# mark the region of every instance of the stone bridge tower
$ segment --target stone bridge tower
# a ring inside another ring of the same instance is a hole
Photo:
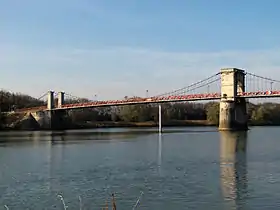
[[[47,106],[47,110],[39,111],[30,114],[34,117],[37,122],[38,122],[41,129],[54,130],[62,130],[71,126],[71,122],[67,117],[67,111],[59,108],[61,108],[65,101],[64,98],[64,92],[59,92],[58,95],[58,99],[57,108],[55,102],[54,91],[49,91],[48,93]]]
[[[223,131],[224,130],[248,130],[248,119],[247,114],[246,99],[238,97],[238,93],[245,92],[245,71],[240,69],[234,68],[226,68],[221,70],[221,94],[220,109],[219,126],[219,130]]]

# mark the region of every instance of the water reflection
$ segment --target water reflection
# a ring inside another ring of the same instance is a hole
[[[101,129],[70,130],[64,131],[20,131],[0,132],[0,146],[3,147],[8,146],[5,144],[26,144],[24,143],[30,144],[31,142],[36,145],[41,143],[50,141],[54,144],[65,143],[85,143],[85,141],[100,141],[104,140],[108,141],[123,140],[141,137],[142,136],[153,135],[158,133],[157,129],[138,128],[136,129],[107,128],[108,129],[99,128]],[[211,132],[209,131],[197,130],[171,129],[169,130],[165,130],[165,133],[194,133]]]
[[[48,142],[49,148],[49,163],[48,161],[49,169],[49,183],[48,181],[49,187],[49,193],[52,194],[55,192],[59,192],[61,188],[61,180],[62,178],[61,171],[63,171],[63,161],[65,158],[65,140],[64,142],[65,136],[65,132],[51,132],[49,136],[48,135],[49,140]]]
[[[246,196],[247,188],[247,165],[246,160],[247,138],[247,132],[220,132],[220,168],[221,172],[220,176],[222,192],[224,197],[224,199],[228,200],[231,205],[236,209],[241,205],[241,201],[245,202],[244,201],[244,197]]]
[[[159,174],[161,174],[161,170],[162,156],[162,135],[163,134],[159,133],[158,140],[158,170]]]

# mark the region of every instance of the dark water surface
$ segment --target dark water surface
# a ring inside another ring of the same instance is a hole
[[[29,132],[18,132],[0,133],[0,209],[4,209],[6,204],[10,210],[37,209],[63,209],[63,205],[58,195],[62,195],[69,209],[79,209],[79,195],[82,200],[83,209],[101,209],[112,193],[116,194],[117,209],[124,210],[132,209],[141,192],[143,192],[140,205],[137,209],[157,209],[161,210],[190,209],[208,210],[227,209],[280,209],[280,127],[255,127],[246,133],[238,133],[216,132],[214,128],[173,128],[160,135],[151,129],[109,129],[74,131],[63,133]]]

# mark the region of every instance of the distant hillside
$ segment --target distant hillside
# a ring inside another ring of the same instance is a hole
[[[27,108],[27,107],[40,106],[45,104],[45,102],[37,99],[28,95],[20,93],[12,93],[7,91],[1,90],[0,93],[0,107],[2,112],[5,112],[10,111],[14,109]]]
[[[35,98],[25,94],[19,93],[14,93],[2,90],[0,92],[0,110],[3,112],[11,111],[15,109],[19,109],[24,108],[33,107],[45,105],[47,104],[47,102],[43,100],[39,100]],[[80,99],[67,99],[66,98],[65,103],[71,103],[86,102],[90,100],[82,98]],[[55,104],[57,104],[57,98],[55,98]]]

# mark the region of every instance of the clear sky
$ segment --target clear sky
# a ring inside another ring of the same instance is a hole
[[[93,98],[96,93],[99,99],[113,99],[136,95],[144,96],[147,88],[151,95],[182,87],[216,73],[223,67],[235,67],[242,68],[254,73],[280,79],[280,11],[280,0],[237,0],[233,1],[221,0],[23,0],[0,0],[0,86],[4,89],[27,93],[33,96],[38,96],[51,89],[57,91],[63,90],[73,95]]]

